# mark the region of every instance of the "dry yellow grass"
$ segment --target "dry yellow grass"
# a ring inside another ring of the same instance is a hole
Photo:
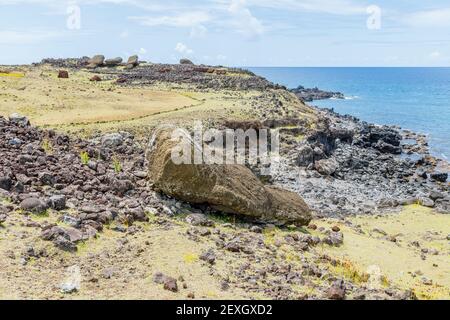
[[[106,131],[129,130],[138,133],[164,123],[186,126],[192,126],[195,120],[218,122],[233,119],[256,119],[259,106],[270,100],[271,96],[258,99],[265,94],[257,91],[207,90],[199,90],[189,85],[157,83],[143,87],[124,87],[115,84],[112,79],[99,82],[89,82],[94,73],[83,71],[69,71],[70,79],[57,79],[58,70],[48,67],[25,67],[12,69],[9,74],[24,74],[23,78],[9,77],[0,77],[0,115],[7,116],[15,111],[28,117],[32,123],[39,126],[56,128],[61,131],[76,132],[82,131],[87,135],[97,130]],[[296,116],[314,117],[312,110],[284,91],[274,92]]]
[[[391,214],[380,217],[374,216],[365,216],[348,219],[355,225],[360,225],[365,234],[357,233],[355,229],[332,220],[317,223],[328,228],[336,224],[343,230],[345,239],[343,246],[338,248],[323,246],[322,250],[326,253],[343,260],[351,261],[362,274],[371,269],[379,269],[382,275],[395,285],[401,288],[408,289],[412,288],[421,299],[450,299],[450,246],[446,238],[450,231],[450,216],[436,213],[430,209],[415,205],[406,207],[400,214]],[[427,254],[425,261],[421,257],[421,248],[438,250],[438,255]],[[379,229],[396,238],[398,242],[393,242],[373,229]],[[422,280],[422,276],[432,280],[433,285],[425,285]],[[420,244],[420,248],[415,247],[412,243],[417,240]],[[419,271],[419,275],[414,274]]]
[[[137,119],[159,113],[192,106],[198,104],[199,102],[179,93],[168,91],[161,91],[153,88],[133,89],[117,87],[110,81],[97,83],[88,81],[92,74],[83,72],[71,73],[70,79],[57,79],[55,71],[38,68],[28,70],[26,77],[20,78],[10,77],[0,78],[0,114],[7,115],[13,112],[19,112],[28,116],[37,125],[47,125],[51,126],[62,125],[90,124],[102,122],[121,121]]]

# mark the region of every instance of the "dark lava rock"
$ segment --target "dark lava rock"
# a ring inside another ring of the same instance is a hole
[[[24,116],[20,115],[16,113],[14,113],[9,116],[9,121],[14,124],[24,127],[29,126],[30,124],[29,119]]]
[[[50,207],[51,208],[58,211],[63,210],[66,208],[66,197],[63,195],[57,195],[50,197],[48,202]]]
[[[100,76],[96,75],[90,78],[91,83],[92,82],[98,82],[102,81],[102,78]]]
[[[312,163],[313,163],[314,159],[314,150],[308,145],[304,145],[299,148],[298,153],[297,161],[297,165],[300,166],[306,167]]]
[[[60,72],[59,70],[58,77],[58,78],[63,79],[67,79],[69,78],[69,74],[68,71],[62,70]]]
[[[194,213],[196,214],[191,214],[186,217],[186,222],[194,226],[199,226],[212,227],[214,226],[214,222],[208,219],[207,218],[204,214],[200,214]]]
[[[121,57],[117,57],[117,58],[110,59],[106,59],[104,62],[105,65],[111,67],[116,66],[121,64],[123,60]]]
[[[40,181],[45,185],[53,186],[55,183],[56,182],[55,179],[54,175],[48,172],[42,172],[41,174],[40,172],[38,176]]]
[[[340,246],[343,244],[344,240],[344,236],[342,232],[330,232],[330,234],[321,241],[331,246]]]
[[[194,65],[194,63],[190,60],[185,58],[180,60],[180,64],[185,65]]]
[[[310,102],[316,100],[321,100],[334,98],[335,99],[345,99],[344,94],[343,94],[339,92],[329,92],[321,90],[316,87],[316,88],[309,89],[311,88],[304,88],[303,86],[299,86],[295,89],[294,89],[289,90],[294,93],[297,97],[303,101],[308,102]]]
[[[47,204],[43,201],[37,198],[27,198],[20,203],[20,208],[25,211],[37,214],[41,214],[47,210],[48,208]]]
[[[328,290],[326,295],[328,299],[335,300],[341,300],[345,299],[345,291],[346,289],[345,284],[343,280],[338,280],[334,282]]]
[[[10,191],[12,186],[12,180],[10,178],[6,177],[0,177],[0,189],[4,189],[5,190]]]
[[[214,264],[216,259],[216,255],[214,251],[215,250],[210,249],[209,250],[201,254],[199,258],[204,261],[209,263],[210,264]]]
[[[176,279],[169,276],[167,276],[159,272],[155,274],[153,278],[153,281],[158,284],[163,284],[165,290],[171,291],[174,292],[178,292],[178,288],[177,281]]]
[[[447,181],[448,177],[448,173],[435,173],[431,174],[431,179],[435,180],[436,181],[443,182],[445,183]]]
[[[77,247],[75,243],[69,240],[62,236],[58,236],[57,238],[53,240],[54,245],[60,249],[69,252],[75,252],[77,251]]]

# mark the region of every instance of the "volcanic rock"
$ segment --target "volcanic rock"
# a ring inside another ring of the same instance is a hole
[[[68,71],[61,70],[60,72],[59,70],[58,77],[58,78],[63,79],[67,79],[69,78],[69,74]]]
[[[194,64],[191,60],[184,58],[180,60],[180,64],[189,65],[194,65]]]
[[[208,204],[223,212],[244,215],[259,219],[283,224],[288,223],[294,223],[300,225],[308,224],[311,219],[311,213],[309,208],[303,200],[295,193],[263,185],[261,181],[253,174],[251,170],[241,165],[230,165],[182,164],[178,165],[173,162],[171,156],[173,148],[177,146],[176,142],[171,140],[171,130],[161,130],[156,135],[147,157],[149,164],[149,177],[156,190],[181,200],[196,204]]]
[[[104,63],[105,65],[110,67],[117,66],[121,64],[123,60],[121,57],[116,57],[118,58],[109,59],[105,60]]]
[[[95,68],[103,65],[104,63],[105,57],[102,55],[97,55],[90,59],[89,62],[88,67],[91,68]]]

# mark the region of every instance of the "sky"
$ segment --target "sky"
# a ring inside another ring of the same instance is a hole
[[[78,57],[102,54],[108,57],[139,55],[142,60],[158,63],[175,63],[181,58],[186,57],[199,64],[237,66],[450,66],[450,0],[444,0],[198,0],[0,0],[0,64],[19,64],[37,62],[46,57]]]

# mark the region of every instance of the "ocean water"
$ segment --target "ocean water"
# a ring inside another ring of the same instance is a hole
[[[403,128],[427,134],[432,154],[443,159],[450,160],[450,68],[274,68],[258,67],[248,69],[265,78],[293,89],[299,85],[310,88],[315,87],[329,91],[339,91],[345,94],[346,100],[331,100],[315,101],[310,104],[333,109],[342,114],[349,114],[372,123],[394,125],[398,125]]]

